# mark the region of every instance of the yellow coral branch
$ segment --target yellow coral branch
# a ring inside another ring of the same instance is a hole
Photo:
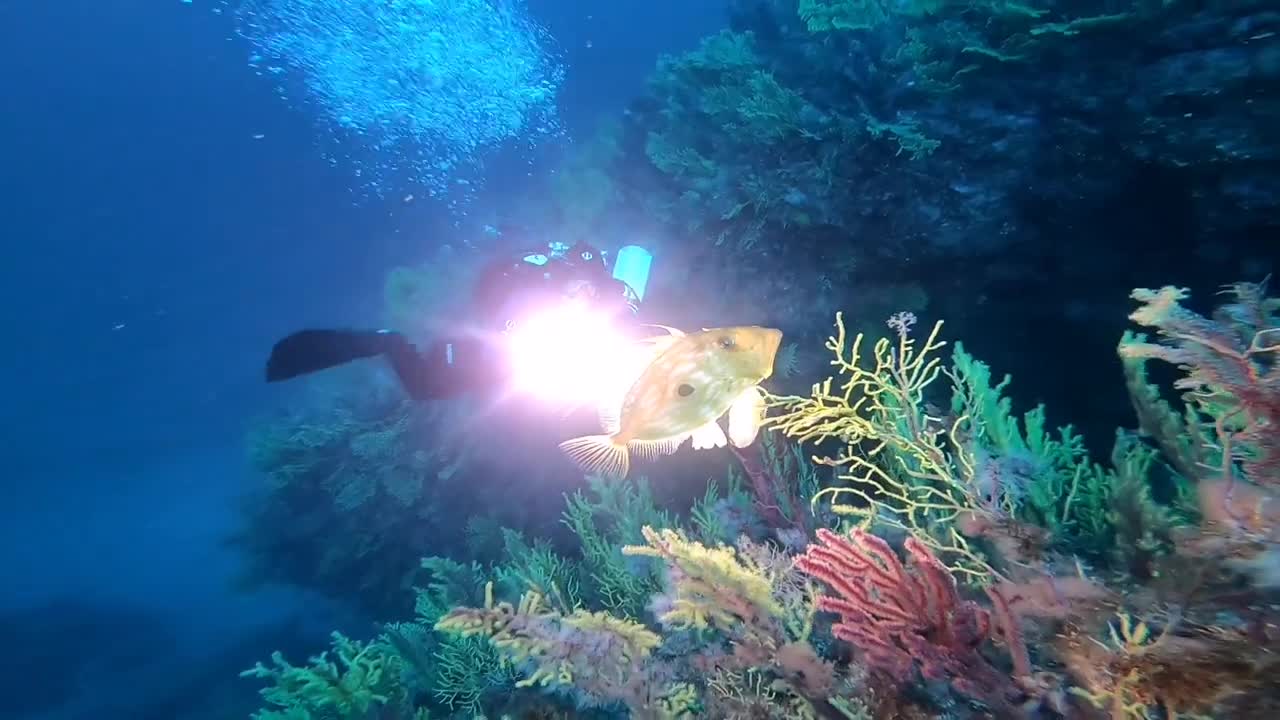
[[[947,427],[925,411],[924,392],[945,371],[937,352],[947,344],[938,339],[943,323],[938,321],[921,343],[906,332],[899,333],[896,342],[882,338],[874,345],[869,363],[862,358],[863,334],[849,339],[841,313],[836,315],[836,332],[825,345],[835,356],[831,363],[844,378],[837,390],[834,377],[814,385],[810,397],[768,397],[768,407],[777,413],[765,423],[802,442],[836,440],[846,445],[835,457],[813,457],[814,462],[836,468],[838,479],[848,484],[822,488],[811,501],[828,500],[834,513],[862,517],[864,527],[881,523],[913,532],[940,554],[950,569],[978,581],[992,576],[992,569],[951,526],[963,514],[985,512],[974,486],[976,461],[963,436],[972,424],[968,414],[954,418]]]

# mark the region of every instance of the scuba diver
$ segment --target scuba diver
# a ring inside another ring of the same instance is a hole
[[[494,334],[506,332],[518,325],[529,308],[545,307],[547,303],[572,298],[623,323],[633,324],[647,279],[649,256],[644,250],[641,277],[631,280],[638,288],[614,276],[602,252],[585,242],[569,247],[562,243],[551,243],[549,249],[525,253],[515,260],[501,259],[489,264],[482,272],[471,297],[477,331],[463,331],[435,340],[426,350],[420,350],[403,334],[389,330],[333,329],[305,329],[292,333],[275,344],[266,365],[266,381],[275,383],[365,358],[386,357],[408,396],[419,401],[449,398],[499,383],[506,377],[508,356],[491,345]]]

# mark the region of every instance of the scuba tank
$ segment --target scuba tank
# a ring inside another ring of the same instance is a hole
[[[637,304],[643,301],[649,277],[653,259],[652,253],[637,245],[629,245],[619,249],[613,268],[612,277],[623,283],[634,296],[631,300]]]

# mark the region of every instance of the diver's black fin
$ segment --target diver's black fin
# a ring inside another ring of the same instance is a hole
[[[295,332],[276,343],[266,364],[266,381],[271,382],[281,381],[344,364],[353,360],[381,355],[407,344],[404,337],[396,333],[381,331],[318,329],[311,329]]]

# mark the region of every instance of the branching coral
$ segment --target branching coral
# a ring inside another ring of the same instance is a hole
[[[770,677],[770,694],[805,712],[786,717],[852,718],[858,704],[852,700],[830,702],[842,688],[849,691],[849,678],[819,656],[806,640],[812,626],[812,605],[809,587],[794,575],[787,558],[751,544],[751,554],[740,555],[726,546],[708,547],[688,540],[679,532],[645,527],[641,533],[648,544],[624,548],[626,555],[657,557],[664,561],[671,597],[660,601],[662,622],[673,630],[689,630],[726,640],[733,651],[709,650],[692,658],[698,666],[724,682],[706,686],[715,701],[734,697],[748,704],[755,695],[736,683],[755,677]],[[482,607],[455,607],[435,624],[436,629],[453,636],[483,639],[524,675],[519,687],[552,687],[575,693],[582,704],[600,707],[619,702],[636,718],[685,718],[701,706],[700,684],[680,683],[671,655],[654,656],[661,638],[634,621],[578,608],[570,612],[548,608],[538,593],[526,593],[518,605],[495,601],[490,583]]]
[[[641,478],[634,484],[611,484],[598,477],[590,480],[595,500],[580,491],[566,497],[567,507],[562,519],[578,538],[582,554],[581,573],[585,586],[583,593],[591,603],[623,616],[634,618],[641,617],[648,600],[659,589],[659,578],[651,569],[636,567],[629,563],[620,550],[621,546],[642,540],[642,528],[647,525],[670,525],[670,517],[657,508],[647,482]]]
[[[645,129],[645,155],[670,185],[662,212],[678,211],[690,229],[716,238],[716,244],[731,242],[740,250],[751,250],[767,228],[807,225],[824,220],[826,201],[835,197],[835,174],[843,164],[839,159],[853,149],[844,143],[865,129],[863,123],[818,108],[761,58],[753,33],[723,32],[706,39],[697,51],[662,59],[649,84],[662,106]]]
[[[749,570],[740,563],[734,550],[724,546],[708,548],[699,543],[689,541],[673,530],[656,530],[646,527],[643,534],[648,545],[624,547],[624,554],[658,557],[666,561],[674,596],[670,600],[670,607],[658,619],[676,628],[699,628],[714,627],[721,630],[732,630],[745,626],[749,632],[766,628],[768,622],[780,616],[783,610],[772,598],[772,588],[766,578]]]
[[[397,714],[408,715],[408,696],[400,681],[400,657],[385,644],[377,642],[367,644],[352,640],[336,632],[332,635],[335,660],[330,660],[328,651],[312,658],[309,666],[293,666],[278,652],[273,654],[271,668],[260,663],[240,675],[271,680],[274,684],[262,690],[261,694],[268,704],[280,708],[263,710],[253,715],[256,720],[365,720],[378,708],[387,707]]]
[[[743,473],[731,466],[726,474],[724,489],[713,479],[709,480],[706,490],[701,498],[694,501],[689,513],[689,519],[694,531],[693,536],[705,544],[712,545],[732,543],[734,539],[743,536],[754,537],[760,534],[753,507],[754,501],[752,492],[745,488]]]
[[[519,532],[504,527],[502,534],[504,540],[502,554],[506,561],[494,569],[500,582],[512,597],[531,591],[545,597],[554,607],[567,612],[582,605],[580,567],[576,562],[560,555],[545,540],[535,541],[531,546]]]
[[[970,417],[960,416],[944,427],[941,418],[927,412],[924,391],[944,370],[936,352],[946,344],[938,340],[939,322],[920,344],[907,332],[900,333],[896,342],[881,338],[872,349],[873,366],[869,369],[862,365],[862,334],[855,337],[850,347],[841,315],[837,315],[837,335],[828,339],[827,347],[837,356],[833,362],[845,379],[837,390],[834,377],[814,386],[810,397],[770,397],[770,407],[781,411],[766,422],[800,441],[836,440],[845,447],[835,458],[825,457],[816,461],[842,470],[838,478],[850,484],[826,487],[813,498],[831,497],[834,512],[862,517],[864,525],[879,523],[917,533],[923,541],[948,556],[948,565],[955,571],[979,578],[990,576],[991,568],[954,526],[958,517],[985,510],[975,478],[975,457],[963,434]]]
[[[468,566],[443,557],[429,557],[422,560],[422,568],[430,574],[423,586],[416,588],[415,622],[388,624],[385,634],[388,642],[414,672],[417,685],[446,707],[475,715],[481,714],[485,703],[498,694],[511,689],[519,678],[490,644],[478,638],[434,634],[431,630],[437,622],[455,607],[482,602],[485,568],[474,562]]]
[[[895,339],[880,339],[865,359],[861,334],[849,340],[841,315],[837,316],[837,334],[827,340],[840,376],[814,386],[809,397],[770,397],[775,414],[766,422],[800,441],[840,443],[842,451],[816,461],[837,468],[837,482],[813,494],[814,502],[830,498],[833,512],[858,517],[863,528],[886,527],[907,531],[936,551],[949,568],[969,581],[1026,580],[1027,568],[1039,567],[1045,551],[1069,551],[1099,560],[1110,558],[1117,536],[1143,543],[1129,549],[1134,572],[1149,572],[1149,556],[1169,550],[1170,517],[1155,505],[1148,488],[1149,450],[1119,434],[1112,457],[1114,469],[1090,462],[1081,438],[1068,425],[1051,434],[1043,405],[1017,416],[1004,392],[1010,378],[995,381],[990,369],[956,344],[949,366],[942,364],[939,322],[927,336],[916,337],[903,325]],[[925,394],[940,375],[950,382],[950,410],[940,411]]]
[[[836,637],[858,646],[870,666],[899,682],[909,682],[916,667],[925,679],[947,681],[958,691],[1005,711],[1016,691],[1009,675],[992,666],[979,651],[991,632],[991,614],[973,602],[961,599],[952,576],[921,541],[908,537],[905,546],[914,566],[908,571],[885,541],[856,528],[847,538],[821,528],[817,540],[797,562],[797,567],[830,587],[834,593],[818,598],[818,609],[839,614],[840,620],[832,629]],[[1018,676],[1031,676],[1025,648],[1015,645],[1021,641],[1010,628],[1004,634],[1011,642]]]
[[[265,481],[261,490],[245,499],[245,526],[235,541],[249,551],[249,583],[282,581],[355,601],[379,616],[403,615],[420,558],[431,551],[435,543],[425,530],[436,524],[441,498],[468,456],[464,442],[448,430],[451,408],[415,406],[393,385],[362,368],[349,368],[326,379],[346,380],[334,393],[316,389],[303,407],[283,417],[254,426],[250,434],[250,459]]]
[[[1251,711],[1221,715],[1215,712],[1223,701],[1238,702],[1246,697],[1262,703],[1256,707],[1275,709],[1268,697],[1277,665],[1273,648],[1262,646],[1242,634],[1217,628],[1194,628],[1182,633],[1172,632],[1178,625],[1176,617],[1159,627],[1121,611],[1104,627],[1101,640],[1089,636],[1076,626],[1067,627],[1056,642],[1068,666],[1085,687],[1074,688],[1072,692],[1116,720],[1146,720],[1157,717],[1212,717],[1270,717]]]
[[[1131,433],[1118,431],[1111,459],[1114,470],[1103,476],[1109,481],[1105,486],[1107,518],[1098,536],[1107,542],[1103,546],[1111,553],[1114,565],[1139,581],[1150,579],[1154,571],[1156,559],[1173,551],[1173,532],[1178,515],[1167,506],[1157,503],[1152,494],[1151,471],[1157,453]]]
[[[436,623],[436,630],[464,637],[478,636],[487,639],[507,661],[522,669],[526,676],[517,686],[559,686],[574,688],[582,694],[584,703],[594,705],[625,704],[636,719],[677,717],[667,714],[670,704],[663,700],[680,689],[664,685],[659,666],[649,662],[650,655],[660,643],[659,637],[637,623],[583,610],[565,614],[546,608],[537,593],[525,593],[517,607],[505,602],[494,602],[491,584],[487,589],[485,604],[479,608],[456,608]]]
[[[646,545],[624,548],[628,554],[661,557],[666,565],[671,596],[661,600],[660,620],[675,630],[713,630],[731,646],[731,652],[710,654],[701,661],[702,669],[723,682],[710,684],[710,690],[721,700],[736,698],[749,705],[760,693],[743,692],[743,683],[765,675],[775,679],[770,695],[783,707],[803,708],[786,717],[851,717],[834,702],[850,679],[819,655],[807,640],[812,629],[811,591],[788,567],[782,568],[776,558],[752,545],[743,555],[728,546],[707,547],[674,531],[645,528]]]
[[[1126,332],[1118,348],[1141,431],[1160,448],[1163,458],[1180,476],[1181,483],[1194,483],[1202,525],[1197,532],[1181,532],[1176,539],[1184,556],[1199,558],[1188,581],[1175,590],[1185,603],[1198,593],[1203,599],[1238,597],[1228,577],[1220,577],[1223,568],[1244,575],[1260,590],[1280,586],[1280,461],[1280,299],[1267,297],[1265,285],[1238,282],[1225,291],[1232,298],[1207,317],[1181,306],[1188,292],[1174,287],[1135,290],[1131,296],[1142,305],[1129,317],[1137,324],[1157,330],[1156,339]],[[1174,364],[1181,374],[1173,386],[1182,392],[1182,407],[1177,411],[1147,379],[1146,363],[1154,359]]]
[[[1188,297],[1187,290],[1173,287],[1134,290],[1133,298],[1142,304],[1130,317],[1137,324],[1154,329],[1158,335],[1157,343],[1140,336],[1125,336],[1118,351],[1128,361],[1160,360],[1175,365],[1184,375],[1173,384],[1200,417],[1188,418],[1193,429],[1207,421],[1220,448],[1217,468],[1192,469],[1202,461],[1203,448],[1189,448],[1193,458],[1184,459],[1182,451],[1173,453],[1179,468],[1196,476],[1224,480],[1240,477],[1256,485],[1280,487],[1280,299],[1267,297],[1265,285],[1238,282],[1227,290],[1235,300],[1220,307],[1211,319],[1184,308],[1180,302]],[[1143,428],[1158,437],[1162,426]],[[1174,442],[1164,442],[1165,447],[1175,447]]]
[[[1082,439],[1068,425],[1050,433],[1043,404],[1020,415],[1013,413],[1011,399],[1004,394],[1012,379],[1007,374],[997,382],[989,366],[966,352],[957,342],[947,374],[952,381],[951,416],[967,418],[964,433],[975,454],[974,482],[981,504],[991,511],[1039,526],[1075,551],[1098,555],[1110,547],[1112,529],[1107,515],[1113,474],[1101,466],[1090,464]]]
[[[811,32],[819,32],[835,30],[865,30],[873,28],[887,20],[893,11],[891,5],[881,0],[800,0],[797,9],[798,14]],[[904,7],[912,4],[905,3]]]
[[[1080,17],[1063,13],[1079,10],[1031,0],[979,0],[954,4],[941,0],[799,0],[796,11],[810,33],[851,32],[874,32],[901,41],[888,43],[891,50],[883,57],[893,65],[920,73],[933,91],[953,91],[957,80],[978,70],[978,63],[1017,63],[1030,61],[1054,43],[1078,36],[1126,28],[1146,16],[1157,3],[1129,3],[1122,11]]]
[[[780,539],[790,538],[805,539],[809,536],[810,519],[802,498],[811,497],[821,486],[816,468],[806,461],[803,451],[798,444],[789,443],[770,433],[748,448],[733,448],[733,453],[738,460],[749,484],[753,495],[752,507],[769,529],[778,534]]]
[[[474,714],[496,710],[511,698],[536,697],[654,720],[693,717],[827,719],[860,717],[859,697],[881,713],[903,717],[906,702],[936,710],[964,695],[992,717],[1025,717],[1043,707],[1059,716],[1149,718],[1197,713],[1266,718],[1275,710],[1277,636],[1272,605],[1257,590],[1277,578],[1273,421],[1276,306],[1255,286],[1236,287],[1235,301],[1211,320],[1182,313],[1178,291],[1137,291],[1145,305],[1134,318],[1163,330],[1159,343],[1128,335],[1121,347],[1144,427],[1176,469],[1191,468],[1205,525],[1191,542],[1175,523],[1185,512],[1158,502],[1150,484],[1158,453],[1129,432],[1118,432],[1110,468],[1092,464],[1070,427],[1049,433],[1042,407],[1015,417],[1002,380],[958,345],[944,366],[938,325],[918,338],[903,317],[892,323],[898,337],[879,341],[864,358],[863,337],[847,338],[841,315],[828,345],[841,376],[814,386],[811,397],[771,397],[772,425],[802,442],[830,441],[843,446],[837,457],[814,460],[839,471],[829,486],[784,443],[766,441],[757,460],[772,477],[753,479],[754,499],[739,474],[730,474],[728,494],[745,514],[752,503],[789,497],[781,476],[859,522],[838,532],[824,527],[798,559],[789,553],[808,538],[796,508],[778,506],[777,517],[796,523],[766,544],[764,531],[727,545],[729,531],[754,526],[724,520],[719,490],[713,484],[693,512],[696,535],[671,527],[674,518],[658,508],[647,486],[593,484],[596,498],[575,494],[563,519],[581,540],[582,560],[561,557],[547,541],[527,541],[516,530],[494,530],[490,551],[503,559],[487,565],[428,558],[429,583],[418,592],[418,622],[390,625],[370,646],[337,638],[338,661],[316,658],[309,668],[259,666],[248,674],[276,680],[263,720],[299,720],[410,707],[412,699],[433,696],[452,709]],[[1180,364],[1187,411],[1177,415],[1146,381],[1141,363],[1151,357]],[[1098,586],[1081,561],[1060,551],[1084,552],[1126,583],[1115,593]],[[925,396],[939,377],[949,379],[951,407],[941,410]],[[1212,581],[1224,592],[1203,603],[1196,590]],[[896,539],[870,534],[876,527],[894,530],[906,554],[895,552]],[[838,525],[839,518],[812,514],[804,522]],[[655,614],[663,632],[642,624],[646,608]],[[1160,595],[1157,583],[1177,584],[1182,594]],[[1251,574],[1255,587],[1247,587],[1231,570]]]

